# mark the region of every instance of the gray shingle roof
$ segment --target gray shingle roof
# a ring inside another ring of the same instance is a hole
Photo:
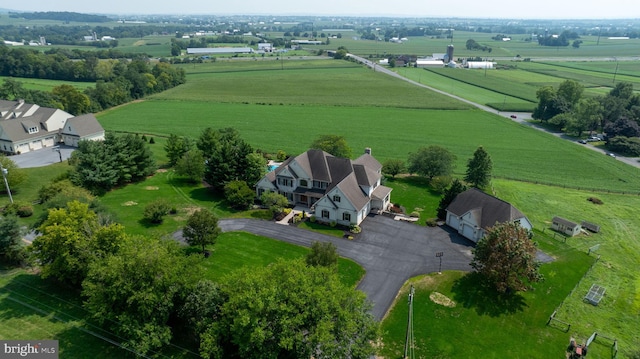
[[[526,217],[525,215],[509,203],[485,193],[478,189],[472,188],[457,195],[446,210],[458,216],[461,216],[469,211],[476,219],[476,223],[479,223],[482,228],[486,228],[491,227],[498,223],[510,222],[520,218]]]
[[[552,218],[553,223],[557,223],[565,226],[570,228],[574,228],[580,225],[577,224],[579,223],[576,223],[561,217],[556,216]]]
[[[72,126],[76,133],[81,137],[98,134],[104,132],[104,130],[97,120],[93,114],[87,114],[79,116],[70,118],[66,121],[65,126],[62,132],[64,134],[66,134],[69,126]]]

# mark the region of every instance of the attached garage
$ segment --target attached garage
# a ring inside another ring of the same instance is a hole
[[[34,151],[37,150],[41,149],[43,147],[42,144],[42,140],[38,139],[39,140],[35,140],[30,143],[30,150]]]
[[[474,226],[470,225],[471,224],[464,223],[462,227],[462,235],[467,238],[470,239],[474,242],[478,240],[474,240],[475,238],[474,230]]]

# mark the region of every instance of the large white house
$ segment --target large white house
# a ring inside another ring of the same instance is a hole
[[[27,104],[23,100],[13,101],[0,100],[0,152],[11,154],[25,153],[47,147],[55,146],[63,142],[68,145],[76,147],[80,140],[104,140],[104,130],[98,122],[94,115],[88,114],[76,117],[64,111],[58,109],[42,107],[35,104]]]
[[[335,157],[323,151],[312,149],[298,156],[289,158],[273,171],[264,176],[256,185],[256,193],[259,198],[266,191],[277,192],[287,197],[291,205],[307,207],[315,211],[315,216],[319,221],[334,222],[344,225],[360,224],[372,210],[385,209],[389,206],[391,188],[381,185],[382,173],[382,166],[371,154],[370,148],[365,153],[355,160]]]
[[[484,237],[486,229],[491,227],[498,223],[513,222],[528,230],[532,230],[532,224],[525,215],[509,203],[487,194],[477,188],[472,188],[459,194],[455,198],[446,209],[446,224],[453,228],[460,234],[473,242],[477,242]]]

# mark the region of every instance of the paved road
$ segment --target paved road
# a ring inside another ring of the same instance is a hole
[[[573,141],[575,140],[559,132],[554,132],[530,122],[531,118],[531,113],[502,112],[487,106],[480,104],[432,87],[409,79],[387,68],[367,59],[349,53],[348,56],[365,65],[373,69],[374,71],[383,73],[392,76],[410,83],[453,98],[471,105],[484,111],[489,112],[507,118],[511,119],[517,122],[548,133],[568,140]],[[629,165],[640,168],[640,163],[637,158],[617,156],[617,159]],[[608,151],[588,144],[583,145],[576,142],[576,145],[584,146],[590,149],[606,155]],[[511,117],[514,114],[516,118]]]
[[[445,227],[426,227],[398,221],[379,215],[370,215],[362,224],[362,232],[352,241],[325,235],[268,221],[248,219],[221,219],[218,224],[223,231],[244,231],[298,245],[309,247],[315,241],[330,242],[337,246],[339,255],[353,260],[363,267],[367,272],[357,288],[365,292],[374,305],[371,312],[377,320],[382,319],[392,304],[401,286],[412,276],[439,271],[439,261],[434,254],[443,251],[442,270],[472,270],[469,264],[472,258],[471,243]],[[182,234],[178,232],[173,236],[179,240]]]

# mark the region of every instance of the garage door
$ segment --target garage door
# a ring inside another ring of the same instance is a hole
[[[54,145],[54,138],[52,137],[48,137],[43,140],[43,145],[46,147],[50,147]]]
[[[449,214],[448,217],[448,225],[453,228],[457,231],[459,230],[459,221],[458,217],[452,214]]]
[[[22,153],[26,153],[30,151],[30,148],[28,143],[24,143],[26,144],[22,144],[16,147],[16,152]]]
[[[40,140],[36,140],[38,141],[32,141],[30,145],[30,149],[33,150],[37,150],[42,148],[42,141]]]
[[[474,228],[471,226],[467,224],[463,224],[463,228],[462,235],[467,238],[475,242],[476,241],[474,237]]]

